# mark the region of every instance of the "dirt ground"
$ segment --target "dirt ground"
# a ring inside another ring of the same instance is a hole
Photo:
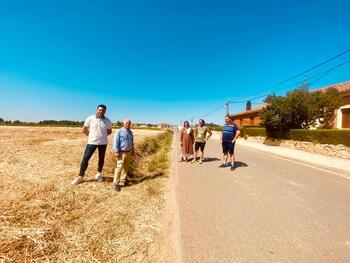
[[[80,128],[36,127],[8,127],[0,126],[0,262],[107,262],[163,262],[158,253],[158,247],[153,240],[164,230],[157,218],[164,204],[163,195],[159,193],[167,179],[161,177],[144,181],[123,189],[119,194],[112,190],[111,185],[115,163],[111,151],[112,134],[109,138],[104,171],[104,181],[100,183],[94,181],[97,164],[97,153],[91,158],[86,175],[86,183],[72,187],[69,182],[78,174],[79,166],[87,140]],[[134,130],[135,141],[140,142],[144,137],[157,135],[161,131],[147,130]]]

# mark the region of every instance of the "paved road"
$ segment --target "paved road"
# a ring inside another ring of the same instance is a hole
[[[211,160],[202,164],[178,163],[177,196],[179,213],[180,251],[182,262],[299,262],[315,263],[326,262],[350,262],[350,180],[344,177],[326,171],[240,146],[236,147],[237,160],[240,167],[233,172],[225,168],[218,168],[220,161],[215,158],[221,158],[221,150],[218,140],[212,140],[207,143],[207,155]]]

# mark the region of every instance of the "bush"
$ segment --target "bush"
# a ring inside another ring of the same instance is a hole
[[[248,127],[245,126],[240,130],[242,138],[243,137],[252,136],[259,136],[266,137],[266,129],[264,128],[248,126]]]
[[[300,141],[309,141],[314,143],[327,144],[342,144],[346,146],[350,147],[350,130],[324,129],[310,130],[294,129],[290,131],[287,139],[295,140]]]

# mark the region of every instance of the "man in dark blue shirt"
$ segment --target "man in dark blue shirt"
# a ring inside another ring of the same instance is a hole
[[[221,138],[223,153],[223,163],[218,167],[225,167],[229,166],[228,161],[228,153],[230,154],[231,164],[231,170],[235,170],[234,162],[235,164],[235,159],[234,150],[236,139],[240,136],[240,132],[237,126],[233,123],[231,118],[227,115],[225,118],[225,125],[222,130]]]

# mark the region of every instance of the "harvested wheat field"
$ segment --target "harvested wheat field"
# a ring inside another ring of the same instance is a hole
[[[115,162],[110,151],[112,135],[107,150],[103,174],[105,180],[100,183],[93,181],[97,165],[97,153],[91,158],[85,178],[86,182],[77,186],[71,186],[70,182],[78,173],[80,163],[86,143],[86,136],[81,132],[81,128],[35,127],[0,127],[0,218],[0,262],[160,262],[164,260],[158,253],[159,248],[155,240],[163,230],[158,218],[164,202],[163,193],[165,183],[167,179],[168,159],[172,134],[168,132],[141,130],[133,130],[136,143],[136,160],[132,165],[131,184],[118,193],[114,192],[111,185]]]

